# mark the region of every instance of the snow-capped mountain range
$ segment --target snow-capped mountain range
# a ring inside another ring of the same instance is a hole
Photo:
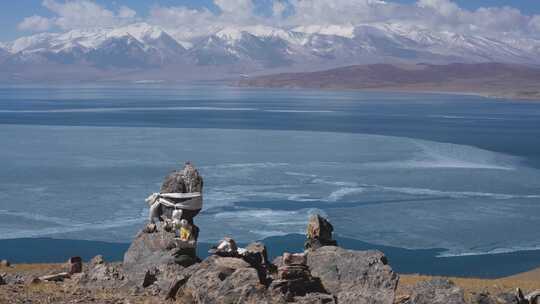
[[[84,30],[75,30],[64,33],[46,33],[20,38],[12,42],[0,44],[0,66],[4,72],[0,72],[2,79],[39,79],[41,74],[37,70],[51,68],[59,75],[65,70],[70,70],[69,77],[79,74],[89,73],[94,76],[117,75],[130,71],[129,75],[150,75],[154,78],[181,79],[189,73],[189,78],[212,78],[208,75],[223,77],[272,71],[303,71],[357,64],[385,62],[400,63],[428,62],[435,63],[464,62],[498,62],[528,64],[540,64],[540,40],[511,37],[495,38],[437,31],[419,27],[388,23],[368,24],[352,26],[308,26],[286,29],[265,26],[237,27],[222,28],[205,36],[184,40],[162,28],[144,23],[140,23],[117,28]],[[208,73],[216,70],[216,74]]]

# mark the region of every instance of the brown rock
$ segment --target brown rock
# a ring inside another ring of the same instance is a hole
[[[445,279],[433,279],[435,280],[421,282],[413,287],[413,291],[409,300],[404,303],[409,304],[465,304],[464,293],[462,289],[458,287],[452,282]]]
[[[278,278],[283,280],[287,280],[305,278],[309,278],[311,275],[307,266],[297,265],[293,265],[291,266],[283,266],[278,269]]]
[[[27,282],[28,285],[37,284],[43,281],[38,277],[30,277]]]
[[[337,242],[334,240],[332,235],[333,231],[333,227],[330,222],[326,219],[317,214],[313,214],[315,215],[310,216],[307,228],[306,235],[307,239],[305,243],[305,249],[316,249],[325,246],[337,246]]]
[[[284,265],[306,265],[307,261],[306,255],[303,253],[296,253],[292,254],[287,252],[283,254],[283,260],[282,260]]]
[[[68,267],[68,272],[70,275],[83,272],[82,271],[82,258],[80,257],[71,257],[68,261],[67,263]]]
[[[3,267],[10,267],[11,265],[11,264],[8,260],[4,259],[0,261],[0,266]]]
[[[194,303],[273,303],[274,301],[267,292],[266,287],[260,283],[257,271],[247,263],[241,259],[233,258],[225,258],[216,256],[212,256],[201,263],[194,266],[196,268],[177,296],[182,300],[189,299]]]
[[[332,246],[328,246],[311,251],[307,254],[308,265],[311,271],[312,276],[320,278],[323,285],[326,291],[336,296],[338,303],[343,304],[353,303],[358,304],[392,304],[394,300],[396,287],[398,282],[398,275],[392,271],[391,267],[387,265],[385,257],[383,253],[376,251],[354,251]]]

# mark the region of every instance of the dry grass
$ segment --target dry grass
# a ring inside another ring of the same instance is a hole
[[[30,273],[49,273],[60,272],[66,267],[65,264],[16,264],[9,267],[4,267],[0,266],[0,273],[17,273],[21,274]]]
[[[79,288],[76,283],[72,283],[68,280],[64,283],[45,282],[37,284],[28,284],[0,287],[0,304],[9,303],[29,303],[24,300],[31,299],[32,303],[46,304],[53,303],[121,303],[146,304],[161,303],[159,299],[152,297],[136,297],[124,295],[115,290],[107,289],[88,290]],[[466,299],[470,299],[474,293],[487,292],[494,294],[505,292],[514,292],[518,286],[526,291],[532,291],[540,288],[540,269],[505,278],[498,279],[448,278],[465,290]],[[11,267],[0,267],[0,273],[15,273],[31,277],[65,271],[65,264],[18,264]],[[401,275],[398,290],[398,295],[406,295],[415,284],[419,282],[433,279],[435,277],[419,275]]]
[[[456,278],[448,278],[460,287],[464,289],[466,298],[470,299],[473,294],[487,291],[492,294],[498,294],[504,292],[514,292],[518,287],[526,291],[531,291],[540,289],[540,268],[529,272],[505,278],[497,279]],[[418,282],[429,280],[435,278],[430,276],[416,275],[401,275],[398,290],[398,294],[407,294],[407,291]]]

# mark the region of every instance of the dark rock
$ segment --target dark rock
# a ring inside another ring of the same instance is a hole
[[[201,263],[194,266],[196,268],[189,279],[178,293],[177,298],[181,299],[185,302],[200,303],[274,303],[276,300],[269,297],[265,286],[260,283],[259,276],[256,270],[243,260],[239,258],[212,256]]]
[[[184,286],[190,277],[189,275],[180,275],[182,276],[177,276],[171,283],[168,289],[166,296],[166,300],[175,300],[178,292],[181,287]]]
[[[198,171],[190,162],[186,162],[185,167],[181,170],[173,172],[166,177],[160,189],[160,193],[192,193],[197,192],[202,193],[203,187],[203,180]],[[161,205],[159,208],[157,216],[172,219],[172,213],[175,209]],[[193,224],[193,218],[198,212],[194,213],[188,210],[184,210],[182,218],[187,219],[190,224]],[[169,198],[170,202],[177,203],[181,202],[186,203],[186,199]],[[190,200],[200,200],[203,198],[199,197],[200,198],[193,198]]]
[[[5,260],[1,260],[0,262],[0,266],[3,267],[10,267],[11,265],[11,263],[9,261],[4,259]]]
[[[174,171],[166,177],[161,187],[160,192],[163,193],[183,193],[202,192],[203,186],[203,180],[198,171],[190,162],[187,162],[182,170]]]
[[[391,267],[386,264],[386,259],[383,253],[376,251],[358,251],[346,250],[338,247],[326,246],[307,253],[307,263],[311,271],[311,275],[320,279],[326,291],[336,296],[338,303],[343,304],[350,303],[391,304],[393,303],[398,280],[398,275],[392,271]]]
[[[246,251],[244,255],[248,257],[251,256],[253,257],[252,260],[257,263],[262,265],[266,265],[270,264],[266,247],[263,243],[259,242],[255,242],[248,245],[245,249]]]
[[[129,278],[135,281],[139,281],[143,278],[147,271],[161,265],[174,264],[177,253],[176,247],[175,234],[163,231],[159,231],[155,233],[150,234],[146,233],[139,233],[134,240],[124,256],[123,267],[126,274]]]
[[[335,304],[337,303],[332,295],[321,293],[312,293],[302,297],[295,297],[294,299],[294,303],[303,304]]]
[[[68,267],[68,272],[70,275],[83,272],[82,271],[82,258],[80,257],[71,257],[68,261],[67,263]]]
[[[405,303],[410,304],[465,304],[464,293],[462,289],[456,286],[453,282],[443,279],[433,279],[435,280],[421,282],[414,286],[410,299]]]
[[[146,272],[143,280],[142,287],[145,288],[151,285],[155,282],[157,281],[157,275],[158,271],[157,269],[153,269],[151,270],[147,270],[147,272]]]
[[[472,298],[472,303],[475,304],[499,304],[496,299],[496,298],[491,295],[491,294],[487,292],[482,292],[484,293],[474,294]]]
[[[288,301],[292,301],[296,297],[302,297],[312,293],[328,294],[324,288],[319,278],[315,278],[310,275],[306,276],[292,279],[287,279],[275,280],[271,283],[269,288],[273,291],[278,291]]]
[[[40,283],[43,281],[38,277],[30,277],[27,282],[27,285],[31,285]]]
[[[503,293],[499,294],[495,297],[497,302],[495,303],[500,304],[519,304],[519,301],[515,294],[511,293]]]
[[[283,266],[278,269],[278,278],[283,280],[287,280],[303,278],[308,278],[312,275],[311,274],[308,267],[304,265],[293,265],[289,266]]]
[[[285,252],[283,255],[282,261],[284,265],[306,265],[307,263],[307,258],[305,254],[303,253],[299,253],[293,254]]]
[[[532,304],[538,304],[540,301],[540,290],[537,290],[524,296],[522,291],[518,288],[517,294],[518,293],[517,299],[525,303]]]
[[[502,293],[497,295],[493,295],[488,292],[482,292],[484,293],[474,294],[471,302],[474,304],[520,304],[520,302],[514,293]],[[526,303],[529,304],[528,300]]]
[[[4,274],[3,277],[4,282],[8,285],[17,285],[24,284],[26,280],[25,277],[24,277],[19,274]]]
[[[143,230],[143,233],[153,233],[157,232],[157,225],[153,223],[148,224]]]
[[[264,244],[260,242],[256,242],[248,245],[242,255],[243,259],[250,264],[250,266],[256,269],[258,273],[261,283],[267,285],[270,283],[269,273],[275,271],[275,266],[269,262],[268,257],[267,250]]]
[[[7,285],[7,283],[4,278],[4,274],[0,274],[0,286],[5,285]]]
[[[82,283],[95,282],[106,282],[121,281],[125,279],[125,276],[122,269],[121,265],[117,264],[112,264],[96,261],[99,263],[91,263],[88,270],[81,279]]]
[[[337,242],[334,240],[332,235],[333,231],[333,227],[331,223],[326,219],[317,214],[310,216],[308,224],[306,233],[307,239],[304,246],[306,250],[312,249],[316,249],[325,246],[337,246]]]

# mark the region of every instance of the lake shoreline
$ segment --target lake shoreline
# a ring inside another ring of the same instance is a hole
[[[446,249],[409,249],[371,244],[353,239],[337,237],[338,243],[342,248],[357,250],[379,250],[385,253],[389,260],[390,264],[396,272],[403,274],[471,278],[494,279],[508,277],[529,271],[540,267],[540,250],[519,251],[507,253],[465,256],[439,257]],[[6,239],[0,240],[0,248],[2,248],[0,259],[7,259],[13,263],[36,264],[63,263],[71,256],[81,256],[85,262],[97,255],[103,255],[105,260],[115,262],[122,261],[125,250],[129,247],[129,243],[113,243],[96,241],[43,238],[23,238],[19,239]],[[273,258],[285,252],[300,252],[303,248],[304,236],[297,234],[266,238],[261,241],[268,247],[269,255]],[[198,255],[202,258],[207,257],[212,244],[201,242],[198,248]],[[239,244],[243,247],[247,244]]]

